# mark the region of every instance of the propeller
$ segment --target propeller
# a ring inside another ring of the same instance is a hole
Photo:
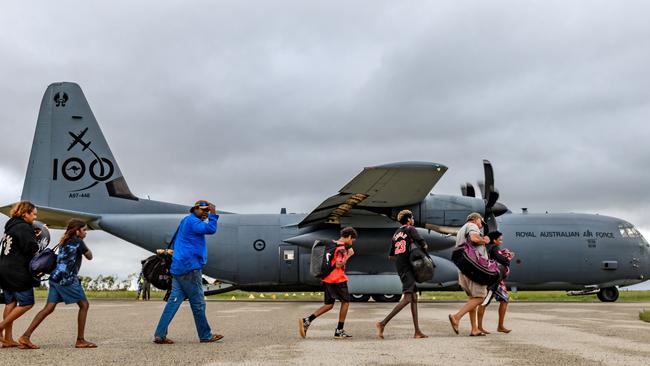
[[[492,166],[489,161],[484,159],[483,162],[485,180],[477,182],[482,197],[485,203],[485,219],[486,223],[484,232],[486,233],[497,229],[496,217],[500,216],[508,211],[508,208],[504,205],[498,202],[499,196],[499,192],[494,185],[494,174]],[[461,192],[464,196],[471,197],[475,197],[474,187],[470,183],[461,184]]]
[[[474,188],[471,183],[468,182],[463,185],[461,183],[461,191],[463,196],[474,197],[475,197],[475,192]]]

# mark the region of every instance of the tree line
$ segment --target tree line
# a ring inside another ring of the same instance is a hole
[[[95,277],[87,276],[79,276],[79,278],[81,285],[85,291],[125,291],[137,289],[137,281],[140,275],[136,273],[132,273],[122,280],[116,275],[104,275],[100,274]],[[47,281],[44,281],[41,287],[45,288]],[[154,287],[153,290],[157,290]]]

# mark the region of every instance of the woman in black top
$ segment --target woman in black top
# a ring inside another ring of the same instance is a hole
[[[509,299],[507,288],[505,284],[505,279],[509,272],[509,266],[514,254],[508,250],[501,247],[503,240],[503,234],[498,231],[489,232],[490,243],[485,246],[490,259],[495,260],[500,264],[501,272],[501,280],[497,283],[489,288],[488,296],[483,303],[478,309],[478,326],[480,331],[484,333],[489,334],[483,327],[482,324],[485,308],[489,303],[493,297],[499,302],[499,307],[498,312],[499,316],[497,332],[508,333],[512,330],[505,328],[504,321]]]
[[[34,294],[33,287],[41,283],[34,280],[29,268],[29,263],[39,248],[33,224],[37,217],[37,209],[31,202],[23,201],[13,206],[10,212],[11,219],[6,223],[4,235],[0,239],[0,286],[3,290],[5,299],[5,306],[3,314],[3,319],[0,323],[0,335],[4,330],[4,337],[0,338],[4,347],[16,347],[20,344],[14,341],[12,335],[12,328],[13,322],[33,307],[34,303]]]
[[[415,276],[409,260],[409,257],[412,245],[419,245],[422,250],[426,252],[427,245],[413,225],[414,221],[411,211],[407,210],[401,210],[397,217],[402,226],[398,228],[393,236],[391,248],[389,254],[389,259],[395,262],[397,272],[402,283],[402,288],[403,296],[401,300],[389,314],[380,322],[376,323],[379,338],[383,339],[383,331],[388,322],[407,305],[410,304],[414,327],[415,329],[414,338],[427,338],[428,336],[422,333],[419,327],[418,321],[417,304],[417,289]]]

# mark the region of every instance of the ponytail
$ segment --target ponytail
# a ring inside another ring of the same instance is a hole
[[[84,221],[77,219],[71,219],[68,224],[66,228],[66,230],[59,242],[59,245],[65,244],[69,239],[76,235],[76,232],[86,226],[86,224]]]

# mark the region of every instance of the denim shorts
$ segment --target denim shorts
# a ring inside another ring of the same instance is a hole
[[[17,306],[25,306],[34,305],[35,301],[33,288],[23,291],[12,291],[4,290],[4,304],[9,304],[17,301]]]
[[[50,303],[56,303],[63,302],[66,304],[70,304],[77,303],[84,300],[87,300],[83,289],[78,280],[73,283],[69,285],[61,285],[53,281],[49,281],[49,288],[47,302]]]

